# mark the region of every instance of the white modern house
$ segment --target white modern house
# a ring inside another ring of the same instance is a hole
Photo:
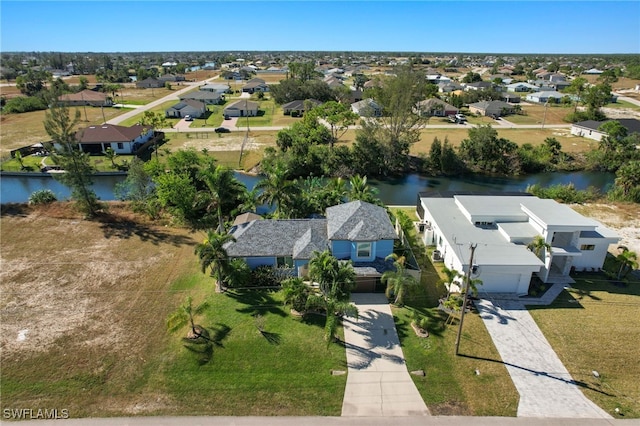
[[[458,195],[444,196],[440,194],[421,193],[418,198],[417,211],[425,245],[436,246],[436,254],[447,266],[465,274],[469,271],[470,243],[477,244],[472,265],[473,277],[481,279],[480,293],[513,293],[526,296],[534,273],[545,283],[573,283],[569,275],[571,270],[598,270],[602,268],[609,245],[620,241],[618,236],[595,220],[582,216],[567,206],[554,201],[526,195]],[[540,258],[526,247],[537,236],[541,236],[553,248],[542,252]]]

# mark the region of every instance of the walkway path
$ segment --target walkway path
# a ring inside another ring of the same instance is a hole
[[[352,301],[357,305],[359,312],[359,319],[347,318],[343,319],[348,370],[348,374],[341,416],[426,416],[430,413],[408,373],[390,307],[384,294],[352,294]]]
[[[520,396],[517,417],[584,418],[611,419],[609,415],[585,397],[544,336],[522,302],[511,300],[483,299],[476,303],[484,322]]]

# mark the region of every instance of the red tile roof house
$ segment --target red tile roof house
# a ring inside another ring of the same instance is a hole
[[[129,127],[107,124],[102,124],[81,129],[76,133],[76,137],[79,143],[80,149],[84,152],[92,154],[101,154],[108,148],[112,148],[117,154],[133,154],[143,145],[153,138],[154,133],[152,128],[147,126],[143,126],[139,124]]]
[[[112,99],[104,93],[86,89],[77,93],[65,94],[58,97],[59,102],[68,106],[94,106],[98,107],[105,106],[112,106],[113,104]]]

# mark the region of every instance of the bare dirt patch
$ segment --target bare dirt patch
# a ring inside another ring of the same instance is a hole
[[[188,139],[179,147],[182,149],[192,148],[198,151],[200,151],[206,148],[209,151],[240,151],[240,150],[244,142],[244,150],[258,150],[264,145],[252,137],[247,137],[245,143],[245,136],[226,134],[222,136],[215,136],[207,138],[196,138]]]
[[[146,304],[153,288],[148,288],[147,281],[159,291],[164,290],[174,277],[171,270],[176,262],[192,250],[193,241],[186,231],[133,221],[115,208],[110,214],[93,221],[82,220],[64,203],[56,203],[50,209],[23,209],[17,214],[3,214],[0,222],[2,227],[0,260],[2,264],[0,275],[0,342],[3,360],[30,356],[35,352],[47,352],[64,341],[64,346],[89,347],[102,351],[136,350],[131,345],[136,345],[130,316],[122,315],[123,311],[136,311]]]
[[[634,204],[594,204],[574,205],[570,206],[579,213],[597,220],[620,235],[621,239],[619,243],[611,245],[610,250],[615,256],[619,253],[617,249],[618,246],[625,246],[631,251],[640,254],[640,205]]]

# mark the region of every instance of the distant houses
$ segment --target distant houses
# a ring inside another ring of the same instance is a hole
[[[200,118],[205,115],[206,111],[206,107],[205,103],[197,100],[187,99],[172,106],[165,111],[166,117],[177,118],[183,118],[188,115],[195,118]]]

